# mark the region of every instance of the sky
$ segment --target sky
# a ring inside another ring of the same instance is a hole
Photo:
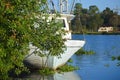
[[[120,0],[78,0],[79,2],[81,2],[83,8],[87,8],[88,10],[89,6],[91,6],[91,5],[96,5],[99,8],[100,11],[102,11],[106,9],[106,7],[109,7],[111,10],[113,10],[117,8],[119,9],[119,13],[120,13]],[[72,1],[72,0],[71,0]],[[76,1],[77,1],[77,0]]]
[[[119,15],[120,13],[120,0],[76,0],[76,3],[81,3],[83,8],[85,8],[89,9],[89,6],[94,5],[95,5],[99,8],[100,12],[106,9],[106,7],[108,7],[112,10],[117,9],[118,7],[119,11]],[[68,0],[69,4],[69,8],[70,8],[72,4],[71,3],[75,0]],[[58,2],[56,2],[60,0],[51,0],[56,4],[57,3],[58,5]]]

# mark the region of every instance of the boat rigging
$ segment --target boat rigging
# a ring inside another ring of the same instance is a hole
[[[49,1],[47,2],[51,4],[48,4],[49,6],[49,10],[52,10],[50,8],[52,8],[53,11],[54,9],[55,13],[57,11],[60,13],[65,13],[69,14],[73,13],[73,11],[75,4],[77,1],[78,0],[71,0],[73,1],[65,0],[59,0],[55,1],[51,0],[47,0]],[[58,3],[58,6],[55,6],[55,2],[57,4]],[[80,0],[79,0],[80,2],[82,1]],[[57,2],[57,1],[58,1],[59,2]],[[69,3],[68,4],[68,2],[69,2]],[[50,7],[50,6],[51,6],[51,7]]]
[[[62,37],[62,38],[67,40],[64,41],[64,45],[66,46],[65,50],[63,47],[64,51],[60,56],[49,55],[49,51],[42,51],[42,54],[41,51],[41,49],[40,49],[35,46],[31,44],[29,46],[30,50],[28,54],[28,56],[27,54],[24,60],[24,64],[25,63],[27,67],[35,69],[40,69],[42,67],[47,67],[51,69],[55,70],[59,67],[60,67],[66,63],[71,57],[76,52],[81,48],[84,46],[85,42],[84,40],[74,40],[71,38],[72,34],[69,28],[69,22],[68,22],[73,16],[74,18],[74,16],[70,14],[65,14],[68,13],[68,0],[59,0],[60,10],[60,12],[61,16],[56,17],[55,21],[56,20],[59,20],[59,22],[62,21],[61,24],[62,22],[64,26],[61,25],[62,29],[63,27],[66,32]],[[51,3],[54,10],[55,12],[56,10],[56,8],[54,4],[53,0],[50,0]],[[51,18],[55,15],[54,14],[50,14],[49,19],[53,19]],[[47,56],[39,56],[39,54],[40,52],[42,55],[46,54]],[[37,51],[38,53],[34,53]],[[56,42],[55,44],[57,44]]]

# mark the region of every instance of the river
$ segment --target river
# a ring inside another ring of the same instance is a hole
[[[44,77],[37,73],[31,73],[30,75],[24,76],[23,80],[25,80],[29,78],[31,80],[120,80],[120,64],[118,67],[118,63],[120,63],[120,61],[116,60],[113,61],[111,57],[114,56],[120,56],[120,35],[88,35],[82,36],[84,35],[80,35],[76,34],[78,35],[72,35],[72,38],[75,39],[83,39],[83,37],[86,41],[86,43],[84,47],[85,50],[92,50],[96,53],[92,55],[73,55],[71,59],[73,60],[73,63],[71,63],[72,65],[77,66],[81,69],[72,72],[60,73],[56,73],[53,75],[46,76]]]
[[[95,51],[96,54],[92,55],[86,55],[78,56],[74,55],[72,58],[74,61],[73,65],[78,66],[79,66],[80,70],[77,70],[76,72],[81,78],[81,80],[120,80],[120,66],[117,66],[117,65],[120,61],[114,60],[116,61],[112,61],[111,57],[114,56],[119,56],[120,54],[120,35],[85,35],[84,37],[86,41],[86,45],[85,43],[84,49],[88,50],[92,50]],[[80,35],[73,35],[73,38],[76,39],[83,37]]]

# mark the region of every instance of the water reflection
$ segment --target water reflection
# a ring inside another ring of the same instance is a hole
[[[64,73],[56,73],[53,75],[46,76],[42,76],[38,73],[31,73],[30,75],[26,76],[23,78],[22,79],[20,78],[17,80],[81,80],[80,76],[79,76],[74,72],[66,72]],[[15,80],[16,80],[16,79],[15,78]]]

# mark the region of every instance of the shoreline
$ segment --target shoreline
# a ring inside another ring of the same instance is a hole
[[[84,34],[91,35],[120,35],[120,32],[88,32],[84,33]],[[71,34],[83,34],[83,33],[74,32]]]

